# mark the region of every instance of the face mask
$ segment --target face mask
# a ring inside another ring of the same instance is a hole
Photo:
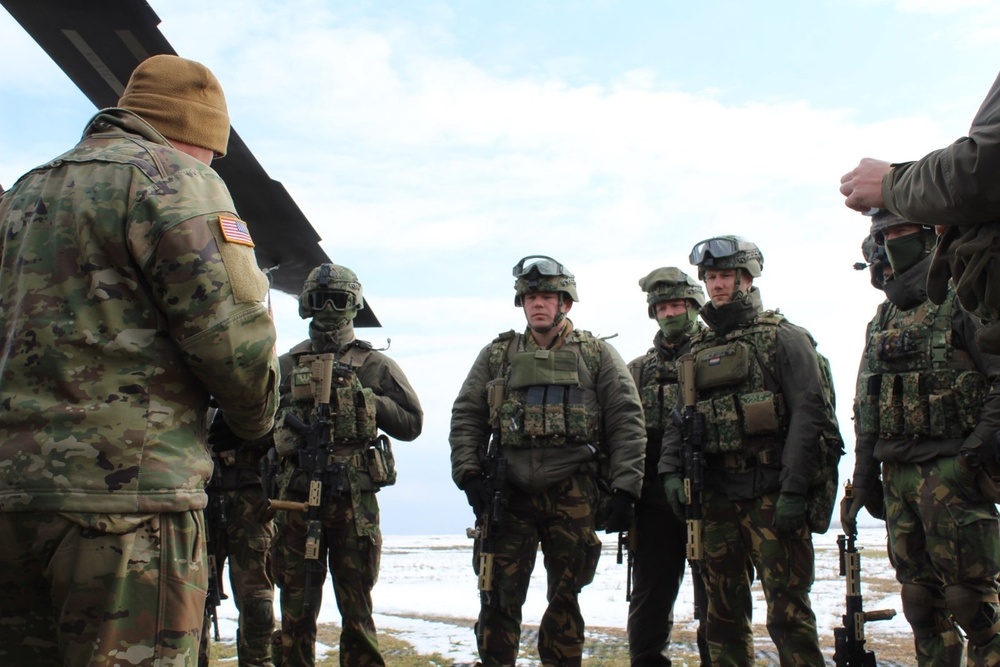
[[[665,339],[669,342],[676,343],[693,331],[697,320],[697,312],[689,307],[685,313],[680,314],[657,319],[658,324]]]
[[[925,257],[927,252],[923,233],[913,233],[893,239],[885,240],[885,247],[888,260],[894,272],[903,273]]]
[[[350,324],[358,313],[357,309],[336,310],[329,303],[321,310],[314,313],[313,320],[313,326],[320,331],[336,331],[342,329]]]

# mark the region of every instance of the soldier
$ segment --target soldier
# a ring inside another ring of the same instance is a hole
[[[577,595],[593,579],[601,549],[595,523],[601,484],[609,484],[610,496],[606,532],[627,531],[632,519],[634,502],[641,490],[645,438],[640,400],[625,365],[614,348],[585,331],[575,329],[567,315],[578,298],[575,277],[553,258],[532,254],[515,265],[515,306],[522,308],[528,325],[523,335],[509,330],[481,350],[454,403],[450,437],[453,479],[465,493],[481,525],[497,494],[502,497],[502,521],[489,527],[495,566],[479,575],[492,578],[492,593],[482,595],[476,634],[483,666],[512,666],[518,655],[521,612],[540,543],[548,578],[548,605],[539,627],[538,652],[543,665],[568,667],[581,664],[585,626]],[[487,396],[487,386],[503,398],[498,417],[504,425],[492,433],[506,469],[505,483],[487,483],[484,457],[491,438],[491,410]],[[473,553],[477,565],[483,545],[481,536]]]
[[[705,466],[702,497],[703,570],[708,597],[706,637],[713,665],[753,665],[754,656],[747,558],[752,560],[767,600],[767,627],[783,666],[824,666],[809,596],[814,577],[814,552],[807,517],[806,495],[817,463],[826,412],[821,371],[811,336],[774,311],[763,311],[759,291],[752,283],[762,273],[763,257],[756,245],[734,235],[708,239],[695,245],[690,256],[711,300],[700,313],[709,328],[692,337],[697,395],[697,412],[705,417]],[[677,426],[667,423],[659,466],[668,502],[679,517],[683,517],[686,498],[682,476],[681,437]]]
[[[632,589],[627,626],[632,667],[670,666],[669,649],[673,620],[673,609],[686,568],[686,526],[671,510],[664,495],[657,471],[665,425],[678,403],[676,359],[689,350],[691,337],[703,328],[698,319],[698,311],[705,303],[704,292],[698,282],[673,266],[654,270],[639,281],[639,287],[647,293],[648,315],[660,325],[651,349],[628,365],[641,397],[647,433],[643,487],[629,541],[635,546]],[[701,623],[697,637],[702,663],[710,664]],[[696,575],[693,580],[696,600],[703,604],[706,595],[701,577]]]
[[[204,529],[205,486],[212,469],[204,422],[210,395],[219,403],[233,432],[247,440],[269,432],[276,407],[277,363],[274,326],[265,306],[267,279],[257,267],[251,238],[223,182],[208,164],[226,152],[230,126],[223,92],[215,76],[200,63],[161,54],[143,61],[133,72],[116,107],[97,112],[76,148],[24,175],[0,200],[0,405],[0,665],[191,664],[198,650],[207,586]]]
[[[372,612],[371,592],[378,576],[382,540],[376,491],[395,480],[395,469],[389,471],[389,480],[368,466],[379,429],[398,440],[411,441],[420,435],[424,416],[418,398],[400,367],[384,353],[373,349],[370,343],[355,339],[353,320],[364,305],[362,287],[355,273],[346,267],[328,263],[311,270],[299,299],[299,316],[310,319],[310,338],[294,347],[281,358],[282,379],[281,386],[282,411],[275,428],[276,453],[281,456],[281,500],[306,501],[312,472],[299,465],[304,460],[302,433],[291,426],[297,419],[309,425],[319,423],[313,395],[302,395],[308,388],[308,355],[332,354],[335,364],[335,399],[338,407],[325,435],[330,441],[322,484],[321,525],[318,560],[307,558],[307,517],[303,512],[279,511],[272,552],[276,583],[280,590],[282,667],[313,666],[320,596],[328,565],[338,606],[341,613],[340,664],[366,667],[386,664],[380,654]],[[316,602],[307,614],[307,596],[315,595]],[[310,582],[310,569],[318,567],[318,576]]]
[[[220,412],[216,413],[211,425],[208,439],[213,451],[214,471],[208,487],[209,503],[206,513],[210,555],[214,551],[222,556],[208,561],[216,568],[217,586],[222,589],[221,572],[227,559],[231,591],[238,613],[237,644],[238,667],[272,667],[271,642],[275,624],[273,609],[274,586],[270,571],[269,552],[275,529],[264,495],[259,463],[270,444],[270,439],[246,441],[231,431]],[[209,657],[211,614],[206,614],[199,665],[205,667],[210,664]]]
[[[873,217],[872,236],[885,249],[894,274],[883,286],[888,299],[869,326],[859,379],[858,432],[854,473],[855,499],[842,502],[842,523],[846,532],[854,532],[857,515],[868,499],[881,471],[891,559],[901,586],[902,608],[913,631],[918,666],[955,666],[963,664],[963,638],[957,624],[969,639],[967,665],[1000,665],[1000,614],[997,579],[1000,574],[1000,541],[997,511],[993,501],[984,497],[977,483],[981,468],[994,459],[993,438],[1000,427],[999,358],[981,353],[975,339],[980,323],[958,304],[953,286],[940,306],[929,302],[925,286],[935,240],[934,228],[910,222],[885,210]]]

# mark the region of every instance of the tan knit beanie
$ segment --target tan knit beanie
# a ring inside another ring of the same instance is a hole
[[[165,137],[211,150],[220,158],[226,154],[230,130],[230,125],[225,98],[220,83],[210,70],[202,64],[172,55],[155,55],[139,64],[133,72],[117,106],[134,112],[155,128]]]

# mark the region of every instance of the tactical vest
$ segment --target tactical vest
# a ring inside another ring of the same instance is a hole
[[[928,300],[912,310],[901,311],[891,303],[883,304],[877,317],[869,326],[863,369],[858,384],[860,396],[857,402],[860,433],[886,439],[935,438],[964,438],[975,428],[988,388],[987,378],[977,370],[970,355],[954,347],[952,326],[955,292],[952,286],[942,304],[936,306]]]
[[[492,378],[505,378],[504,400],[500,410],[501,428],[501,446],[516,448],[542,448],[590,444],[599,449],[601,429],[600,412],[586,405],[584,386],[595,386],[600,365],[600,341],[588,332],[575,330],[572,334],[575,339],[567,342],[558,350],[528,350],[525,338],[511,330],[500,335],[492,342],[489,354],[489,367]],[[578,358],[582,358],[589,378],[580,378]]]
[[[642,404],[647,432],[663,433],[678,403],[678,377],[675,360],[664,360],[657,351],[653,350],[637,365],[632,368],[633,379],[638,389]]]
[[[727,334],[722,343],[709,331],[696,335],[692,340],[692,353],[695,358],[695,380],[698,398],[695,409],[705,417],[705,453],[710,454],[726,454],[731,453],[762,454],[770,461],[780,461],[780,449],[788,424],[788,415],[780,390],[770,378],[768,369],[776,368],[777,326],[785,318],[774,311],[765,311],[750,326]]]
[[[363,388],[356,374],[370,353],[370,349],[352,344],[337,360],[341,372],[347,369],[351,371],[346,383],[334,381],[331,388],[329,421],[330,435],[335,451],[347,453],[354,450],[360,451],[377,437],[376,409],[374,394],[370,389]],[[284,407],[306,424],[312,424],[317,418],[311,367],[300,362],[311,355],[297,355],[295,365],[290,374],[290,404]],[[279,455],[288,455],[298,450],[302,437],[287,424],[282,410],[275,424],[275,442]]]

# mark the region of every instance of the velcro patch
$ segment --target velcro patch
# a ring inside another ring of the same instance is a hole
[[[248,227],[245,222],[236,218],[219,215],[219,220],[220,230],[223,238],[226,242],[244,245],[253,248],[255,245],[250,235]]]

